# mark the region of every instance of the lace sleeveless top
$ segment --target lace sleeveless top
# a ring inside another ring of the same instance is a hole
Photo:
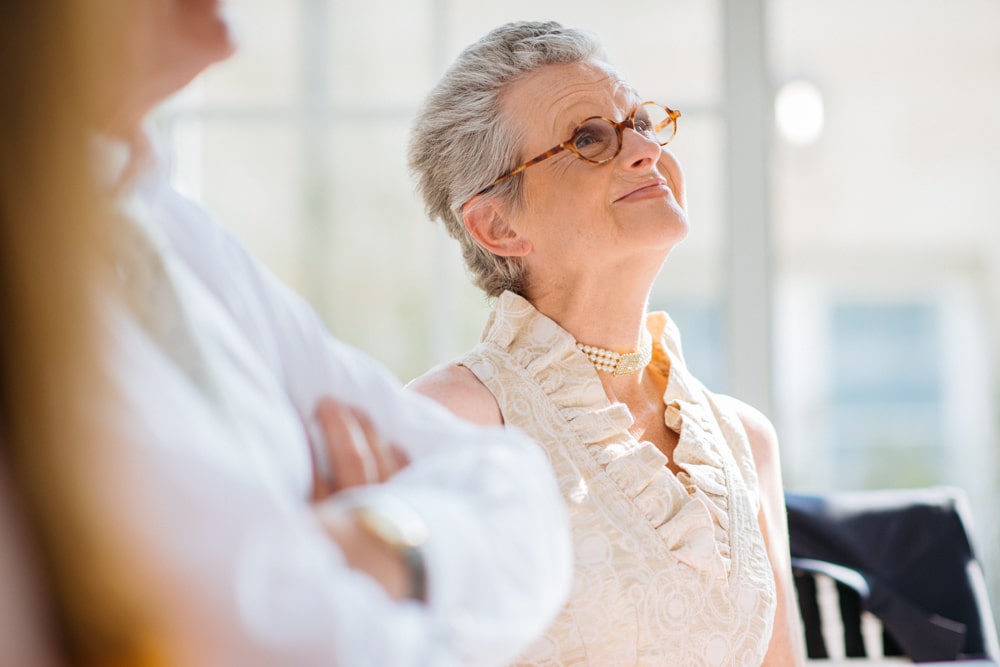
[[[664,423],[680,435],[673,455],[679,474],[667,469],[667,457],[651,443],[637,441],[628,431],[633,421],[625,404],[609,402],[591,361],[577,348],[573,337],[519,296],[506,292],[500,297],[484,331],[481,343],[459,360],[495,395],[507,425],[525,430],[541,444],[549,457],[569,510],[574,532],[575,576],[570,599],[545,636],[520,657],[519,664],[539,666],[587,665],[596,667],[633,666],[760,665],[769,642],[776,602],[773,577],[758,523],[757,479],[748,439],[738,416],[723,407],[685,368],[677,329],[665,313],[651,313],[646,324],[654,340],[653,364],[659,364],[668,377],[664,398]]]

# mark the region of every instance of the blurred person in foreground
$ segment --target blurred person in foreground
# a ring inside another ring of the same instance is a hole
[[[218,665],[501,665],[543,630],[566,596],[571,562],[565,511],[542,451],[523,435],[468,424],[424,398],[409,395],[374,361],[328,336],[315,313],[275,279],[199,207],[173,191],[142,127],[151,109],[235,49],[220,2],[213,0],[101,0],[122,13],[120,19],[103,23],[116,67],[96,106],[94,147],[99,187],[116,208],[99,229],[111,284],[99,305],[101,358],[109,374],[108,400],[94,406],[95,418],[114,434],[76,459],[78,478],[104,528],[99,543],[106,562],[121,565],[113,575],[87,583],[95,608],[111,600],[106,611],[89,613],[85,604],[70,621],[82,630],[83,661],[95,664]]]
[[[664,146],[674,138],[680,113],[641,95],[610,65],[596,36],[553,23],[522,22],[502,25],[463,51],[424,102],[411,136],[410,162],[429,212],[458,240],[474,280],[496,303],[479,344],[456,361],[433,369],[410,385],[464,417],[485,425],[505,424],[525,430],[544,445],[561,487],[574,529],[575,579],[571,598],[544,638],[519,657],[524,665],[793,665],[803,661],[791,570],[776,436],[767,418],[737,400],[710,392],[685,368],[679,333],[667,314],[646,312],[650,290],[668,254],[688,233],[684,180],[677,158]]]

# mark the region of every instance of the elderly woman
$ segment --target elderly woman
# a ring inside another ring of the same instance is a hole
[[[476,282],[496,303],[479,345],[454,362],[433,369],[409,385],[473,422],[518,426],[539,440],[556,472],[574,525],[575,581],[571,599],[548,632],[520,660],[529,665],[782,665],[802,662],[790,570],[776,438],[768,420],[744,403],[709,392],[685,367],[678,331],[666,313],[646,313],[649,291],[670,251],[687,233],[684,180],[678,161],[664,146],[674,137],[680,113],[641,96],[609,65],[595,36],[553,22],[502,25],[465,50],[425,101],[411,136],[410,163],[429,211],[458,240]]]

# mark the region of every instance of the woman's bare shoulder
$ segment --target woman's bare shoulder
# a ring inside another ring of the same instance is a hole
[[[436,401],[460,417],[481,425],[503,425],[503,417],[496,399],[487,387],[466,367],[453,362],[449,362],[431,369],[407,384],[405,389],[424,395]]]
[[[750,446],[758,472],[779,466],[778,441],[778,436],[771,421],[759,410],[731,396],[717,395],[717,400],[727,405],[739,418],[750,442]]]

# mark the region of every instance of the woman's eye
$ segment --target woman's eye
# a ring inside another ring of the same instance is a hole
[[[580,149],[589,148],[593,148],[595,144],[602,144],[608,142],[602,133],[585,128],[576,134],[573,138],[573,145]]]
[[[579,156],[589,160],[604,159],[609,149],[615,147],[615,129],[608,123],[601,120],[593,120],[578,128],[573,137],[573,147]]]

